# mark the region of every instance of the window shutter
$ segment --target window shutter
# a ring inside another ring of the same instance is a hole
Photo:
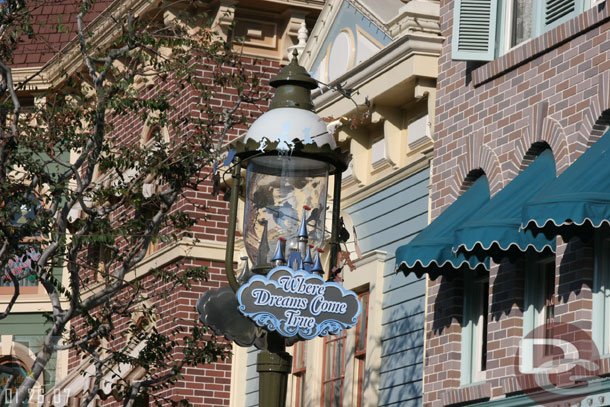
[[[497,10],[497,0],[456,0],[454,4],[454,14],[452,48],[452,58],[456,60],[492,61],[495,56],[495,41]]]
[[[543,21],[543,33],[570,19],[581,13],[583,10],[583,0],[544,0],[544,9],[542,17]]]

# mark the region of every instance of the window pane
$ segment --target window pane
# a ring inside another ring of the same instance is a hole
[[[341,393],[342,388],[343,380],[337,380],[334,382],[333,403],[333,407],[340,407],[342,406],[341,401]]]
[[[343,344],[343,340],[341,339],[336,342],[337,344],[335,356],[334,361],[334,378],[337,378],[342,376],[342,366]]]
[[[332,387],[333,384],[334,383],[330,382],[325,384],[324,389],[324,406],[327,407],[331,407]]]
[[[532,37],[532,30],[533,16],[532,10],[533,0],[513,0],[513,4],[511,28],[512,32],[511,46],[515,46]]]
[[[333,354],[334,354],[333,350],[335,342],[331,342],[326,344],[325,360],[325,365],[324,380],[328,380],[332,377],[331,376],[333,361]]]
[[[333,407],[337,407],[341,406],[341,394],[343,382],[344,369],[343,362],[343,355],[345,344],[345,333],[341,335],[327,337],[324,344],[324,374],[322,379],[323,393],[323,406]]]
[[[364,392],[366,387],[365,384],[364,371],[365,363],[364,359],[359,359],[358,362],[358,394],[357,407],[362,407],[364,404]]]

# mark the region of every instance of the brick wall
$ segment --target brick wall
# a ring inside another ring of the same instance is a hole
[[[28,2],[28,7],[31,11],[32,25],[34,38],[21,37],[13,56],[13,60],[11,64],[12,68],[35,67],[41,67],[47,62],[76,35],[77,30],[76,19],[82,1],[76,0],[33,0]],[[93,2],[92,8],[83,19],[85,25],[89,24],[92,20],[111,4],[113,0],[100,0]]]
[[[173,263],[164,267],[178,274],[189,267],[208,266],[209,279],[206,283],[194,286],[189,290],[180,289],[165,299],[156,296],[152,301],[158,308],[161,318],[155,323],[161,333],[167,333],[176,327],[176,317],[188,321],[197,321],[198,315],[194,305],[204,291],[221,287],[228,284],[224,272],[224,262],[195,258],[181,259],[179,265]],[[231,360],[226,360],[199,367],[186,369],[182,379],[174,386],[156,394],[177,400],[186,397],[194,406],[209,407],[229,405],[230,394]],[[199,220],[191,229],[191,236],[203,242],[226,242],[229,210],[229,203],[224,201],[222,194],[216,196],[212,195],[212,184],[207,180],[196,190],[187,191],[174,207],[173,211],[186,211]],[[138,117],[121,117],[112,119],[114,132],[110,135],[120,143],[139,143],[144,125]],[[280,66],[277,62],[259,61],[245,57],[241,60],[245,65],[249,75],[260,75],[263,87],[268,87],[269,79],[279,72]],[[262,101],[260,105],[244,105],[243,110],[250,118],[247,125],[239,125],[230,131],[227,142],[243,134],[252,122],[267,109],[267,101]],[[185,91],[175,103],[178,108],[173,115],[199,115],[201,110],[195,103],[197,99]],[[237,101],[238,97],[236,92],[231,90],[221,90],[210,104],[221,109]],[[152,276],[148,275],[142,278],[143,290],[148,293],[154,293],[166,288]],[[124,339],[119,333],[126,331],[131,321],[118,319],[114,323],[118,328],[119,334],[111,345],[116,346],[120,345]],[[69,359],[69,372],[77,368],[81,362],[77,352],[71,352]],[[78,331],[82,331],[82,321],[75,321],[73,327]],[[200,70],[200,79],[204,81],[209,72]],[[108,406],[119,406],[109,399],[101,405]],[[162,88],[154,87],[143,92],[158,92]],[[168,234],[173,232],[166,228],[159,234]],[[181,354],[177,350],[174,359],[180,358]],[[212,168],[205,168],[203,173],[209,173]],[[165,245],[170,243],[159,243],[159,250]]]
[[[509,183],[532,159],[527,153],[534,142],[546,142],[554,151],[558,176],[599,138],[606,123],[604,113],[610,106],[608,87],[610,83],[610,2],[605,2],[537,38],[518,47],[502,57],[488,63],[460,62],[451,60],[451,47],[454,1],[441,0],[441,30],[445,38],[439,68],[431,196],[432,218],[437,217],[468,186],[467,177],[473,170],[482,169],[488,176],[492,196]],[[488,330],[488,367],[485,383],[468,389],[459,389],[462,300],[460,293],[462,281],[458,278],[451,281],[441,278],[428,284],[429,301],[426,325],[427,335],[424,382],[424,406],[439,406],[486,397],[497,398],[516,390],[514,380],[514,364],[519,341],[523,335],[523,285],[525,264],[521,261],[515,264],[505,263],[493,266],[490,275]],[[578,322],[579,327],[591,333],[592,243],[571,242],[567,244],[558,239],[556,263],[557,289],[556,322]]]

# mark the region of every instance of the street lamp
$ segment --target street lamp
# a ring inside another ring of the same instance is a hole
[[[315,274],[324,276],[320,258],[321,249],[325,244],[325,222],[329,174],[334,177],[334,186],[330,246],[330,266],[336,265],[339,248],[339,222],[341,174],[347,167],[347,154],[337,149],[333,136],[328,133],[325,122],[312,111],[311,90],[317,88],[317,82],[298,64],[296,50],[292,60],[269,84],[277,89],[269,110],[258,118],[249,129],[244,140],[233,143],[231,147],[234,151],[227,249],[225,262],[227,279],[233,291],[237,292],[243,282],[238,281],[233,268],[234,241],[242,168],[246,168],[245,205],[243,239],[253,275],[265,276],[273,269],[289,268],[298,271],[301,280]],[[259,406],[264,407],[285,406],[287,379],[291,369],[291,356],[285,352],[287,334],[279,329],[265,328],[263,350],[258,354],[257,367],[259,374]],[[341,301],[328,301],[317,298],[315,313],[321,313],[322,308],[332,314],[335,308],[345,310],[348,306],[337,305]],[[354,320],[361,310],[358,305],[351,305],[350,319]],[[294,335],[291,342],[304,338],[303,334]],[[324,284],[319,277],[312,277],[320,287]],[[292,311],[292,315],[300,315],[300,311]]]

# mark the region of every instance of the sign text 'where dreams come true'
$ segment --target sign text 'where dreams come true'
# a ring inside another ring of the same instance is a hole
[[[237,293],[240,311],[246,316],[250,318],[259,326],[278,331],[282,336],[291,337],[298,335],[305,339],[339,333],[344,329],[354,326],[357,322],[361,309],[360,303],[355,293],[344,289],[341,285],[336,283],[326,282],[320,277],[303,270],[295,271],[286,266],[280,266],[271,270],[267,276],[255,276],[246,284],[241,287]]]

